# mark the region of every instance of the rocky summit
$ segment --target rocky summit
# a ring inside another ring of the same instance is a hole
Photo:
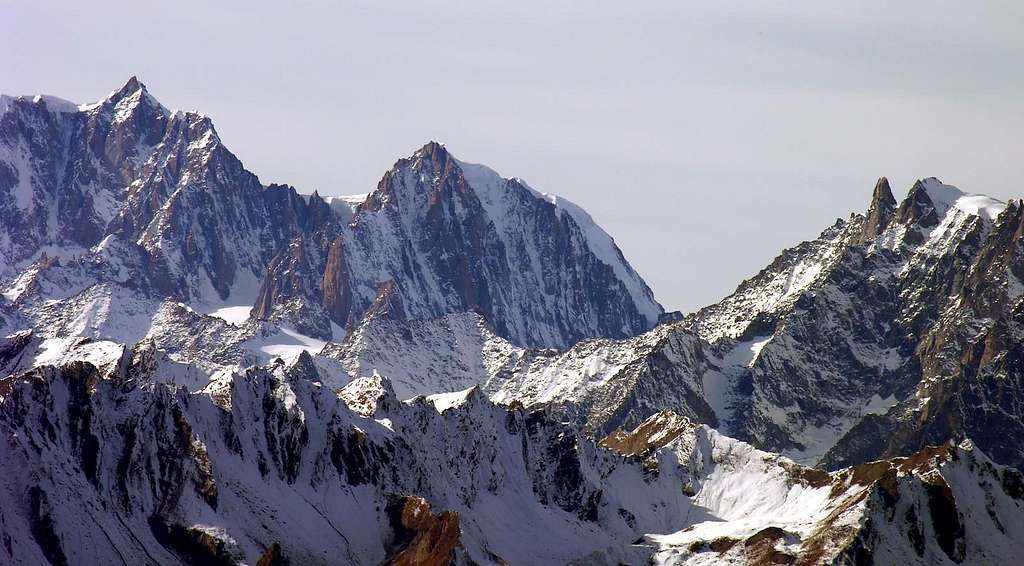
[[[1011,564],[1024,554],[1024,207],[963,191],[933,178],[920,179],[899,199],[885,177],[864,189],[866,207],[783,253],[721,301],[685,315],[666,312],[608,234],[579,206],[457,157],[433,141],[394,163],[375,188],[354,196],[327,196],[260,181],[225,147],[207,115],[166,109],[135,77],[97,103],[77,104],[51,96],[0,97],[0,564],[430,564]]]

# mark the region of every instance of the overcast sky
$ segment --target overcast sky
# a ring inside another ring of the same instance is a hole
[[[321,3],[317,2],[62,2],[0,0],[0,93],[47,93],[82,102],[98,100],[136,74],[168,108],[203,111],[212,117],[223,140],[262,181],[289,183],[306,193],[345,194],[369,192],[393,162],[434,138],[463,160],[487,164],[506,176],[520,176],[536,189],[564,196],[586,208],[613,237],[667,308],[687,311],[717,300],[770,261],[783,248],[813,237],[837,218],[866,209],[876,177],[887,175],[899,197],[916,178],[934,176],[963,189],[1006,199],[1024,197],[1024,32],[1024,8],[1020,2],[573,2],[563,8],[532,2]]]

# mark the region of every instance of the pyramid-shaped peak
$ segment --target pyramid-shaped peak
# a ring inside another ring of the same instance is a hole
[[[135,76],[131,76],[124,85],[110,94],[107,99],[97,104],[108,107],[123,105],[134,107],[140,104],[157,110],[169,115],[170,113],[161,103],[152,96],[145,85]]]
[[[446,152],[445,144],[434,140],[430,140],[421,147],[416,153],[432,153],[442,151]]]
[[[440,164],[454,158],[448,151],[444,144],[436,141],[431,140],[414,152],[413,157],[415,159],[429,160],[431,162]]]
[[[887,178],[883,176],[877,180],[873,193],[872,199],[866,215],[862,230],[862,240],[869,241],[880,235],[890,223],[896,208],[897,202],[893,195]]]
[[[938,179],[934,177],[928,177],[915,183],[914,189],[925,191],[934,203],[949,206],[954,202],[966,194],[957,187],[943,183]]]
[[[126,92],[134,92],[140,90],[145,90],[145,85],[139,80],[137,76],[133,75],[128,80],[125,84],[120,90]]]
[[[116,103],[141,91],[143,94],[148,94],[146,87],[137,77],[133,75],[128,80],[123,86],[113,92],[108,96],[108,100]]]
[[[897,202],[893,195],[888,179],[884,175],[877,180],[874,190],[872,200],[872,206],[888,206],[895,207]]]
[[[927,187],[926,182],[934,179],[930,179],[916,181],[899,207],[896,214],[896,220],[902,224],[917,224],[926,229],[937,225],[940,219],[940,214]]]

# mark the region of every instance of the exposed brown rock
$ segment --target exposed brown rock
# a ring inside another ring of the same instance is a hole
[[[720,537],[710,541],[708,544],[711,550],[720,554],[724,554],[733,548],[740,540],[730,537]]]
[[[294,267],[305,264],[305,247],[300,237],[291,243],[288,249],[274,257],[267,269],[253,309],[252,316],[259,320],[266,320],[272,315],[274,305],[285,303],[287,298],[296,294],[301,294],[302,281],[294,271]],[[293,277],[286,277],[290,272]]]
[[[402,320],[406,318],[403,302],[397,286],[392,278],[380,284],[377,296],[366,314],[366,318],[375,317],[380,317],[393,320]]]
[[[322,291],[324,307],[332,321],[342,326],[346,326],[351,308],[352,297],[346,276],[343,242],[342,238],[338,237],[330,244],[322,281]]]
[[[669,410],[664,410],[650,417],[631,431],[616,430],[598,442],[600,446],[627,456],[643,455],[667,445],[685,432],[693,429],[696,425],[687,418],[680,416]]]
[[[869,209],[862,228],[861,239],[867,241],[874,239],[884,231],[891,221],[896,208],[897,202],[893,196],[887,177],[880,177],[876,184]]]
[[[258,561],[256,566],[289,566],[290,562],[284,556],[279,544],[275,542],[268,547]]]
[[[895,213],[895,220],[902,224],[915,224],[923,228],[930,228],[936,226],[940,220],[934,204],[924,187],[923,181],[917,180]]]
[[[454,551],[459,544],[460,534],[459,516],[457,512],[445,511],[437,515],[432,514],[430,506],[422,497],[408,496],[401,499],[392,509],[392,522],[401,550],[386,562],[390,566],[438,566],[452,564]]]
[[[161,517],[153,515],[148,522],[152,533],[158,542],[188,564],[200,564],[214,566],[233,566],[237,562],[231,554],[225,541],[203,530],[167,522]]]
[[[791,564],[798,560],[795,556],[776,549],[776,544],[787,537],[787,533],[778,527],[767,527],[747,538],[744,544],[750,565]]]

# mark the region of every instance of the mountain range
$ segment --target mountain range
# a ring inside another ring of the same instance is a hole
[[[1023,205],[964,192],[931,177],[917,181],[899,201],[884,177],[865,196],[867,210],[836,221],[815,238],[787,250],[721,301],[688,314],[666,312],[611,238],[580,206],[461,159],[435,141],[398,160],[366,195],[326,196],[261,182],[223,144],[207,115],[165,109],[135,77],[100,102],[80,105],[46,95],[0,98],[0,555],[12,564],[871,564],[1012,563],[1024,550],[1024,350]]]

